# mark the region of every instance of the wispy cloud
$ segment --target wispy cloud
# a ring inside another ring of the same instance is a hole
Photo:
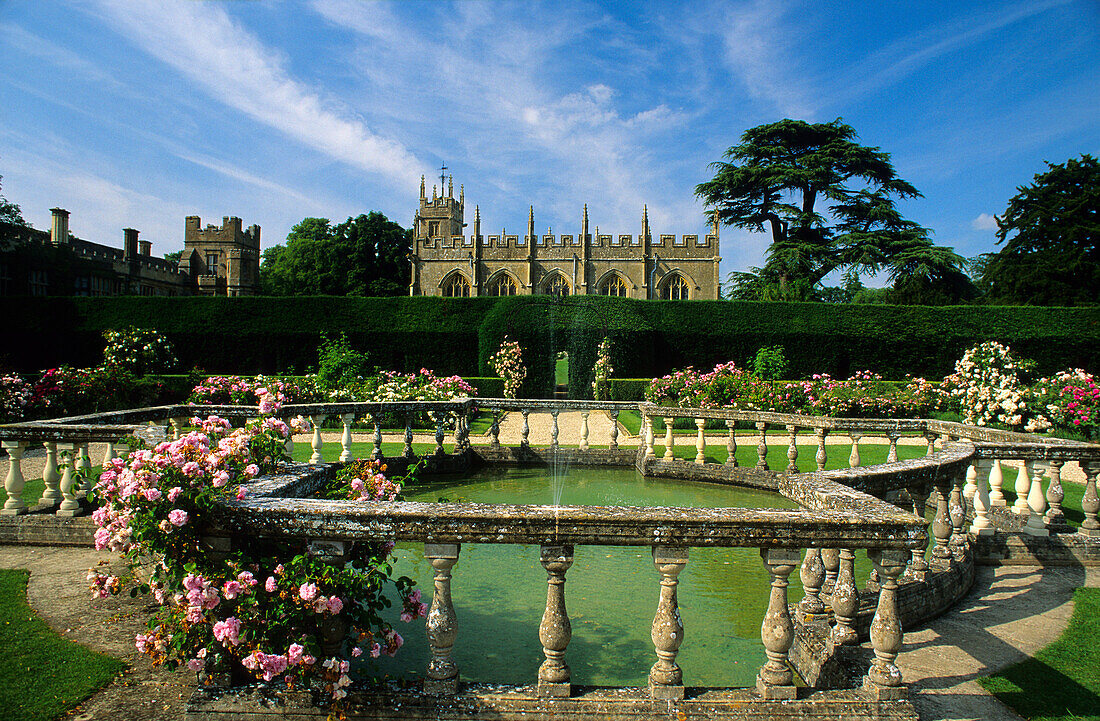
[[[366,171],[382,174],[399,183],[414,183],[425,166],[399,141],[375,133],[337,101],[322,97],[286,71],[284,57],[270,49],[228,15],[222,7],[207,3],[163,3],[104,0],[103,5],[114,25],[134,43],[163,62],[171,66],[207,92],[209,96],[294,139],[334,159]]]
[[[192,153],[177,151],[176,156],[191,163],[234,179],[274,192],[302,203],[310,209],[320,209],[324,206],[317,201],[292,189],[263,177],[255,175],[233,165],[208,157]]]
[[[975,218],[970,223],[972,229],[979,231],[993,231],[997,230],[997,223],[995,218],[991,214],[985,213],[981,213]]]
[[[792,66],[798,56],[797,49],[798,27],[787,17],[788,9],[784,5],[766,0],[754,0],[730,7],[722,25],[725,29],[723,39],[726,60],[732,73],[739,78],[752,97],[771,104],[784,116],[812,120],[817,113],[818,102],[808,83],[801,78],[797,68]]]

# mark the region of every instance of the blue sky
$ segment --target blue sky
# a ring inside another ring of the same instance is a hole
[[[70,209],[72,232],[87,239],[121,246],[123,227],[137,227],[158,254],[181,248],[185,215],[200,214],[206,224],[232,214],[262,226],[263,247],[283,242],[291,226],[307,215],[336,220],[375,209],[407,227],[415,210],[421,173],[437,178],[443,161],[465,189],[468,206],[480,205],[484,232],[522,232],[532,203],[539,232],[577,233],[584,202],[601,232],[639,233],[643,202],[655,233],[698,233],[706,228],[693,188],[746,128],[788,117],[825,122],[841,116],[868,143],[890,152],[899,173],[925,194],[903,206],[908,217],[934,230],[936,242],[969,256],[995,249],[992,216],[1049,161],[1100,152],[1100,2],[1053,1],[975,3],[711,2],[640,3],[416,2],[193,2],[0,0],[0,168],[4,193],[35,227],[48,228],[50,206]],[[768,237],[723,228],[722,273],[761,264]]]

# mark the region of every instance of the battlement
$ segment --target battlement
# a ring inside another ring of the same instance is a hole
[[[244,230],[241,218],[234,216],[223,216],[221,227],[209,224],[202,229],[200,216],[187,216],[185,220],[185,247],[200,243],[208,243],[231,244],[253,249],[258,251],[260,246],[260,226],[254,224]]]

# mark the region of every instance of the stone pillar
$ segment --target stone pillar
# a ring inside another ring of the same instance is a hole
[[[84,442],[77,445],[76,468],[79,480],[79,490],[78,497],[84,498],[92,489],[98,480],[98,476],[93,478],[92,468],[89,453],[89,442]]]
[[[588,450],[589,446],[588,438],[589,434],[589,426],[588,421],[589,415],[589,411],[581,411],[581,430],[579,446],[579,450]]]
[[[822,548],[820,551],[821,558],[825,573],[825,579],[822,588],[823,595],[827,597],[831,596],[836,583],[839,567],[839,550],[832,548]]]
[[[574,549],[572,545],[552,546],[543,545],[541,549],[540,560],[548,575],[548,586],[546,607],[539,629],[539,639],[543,646],[545,658],[538,671],[538,681],[537,692],[538,696],[567,697],[571,694],[570,670],[564,659],[564,654],[571,637],[571,626],[566,609],[564,588],[566,571],[572,566]]]
[[[817,450],[815,460],[818,472],[824,470],[827,462],[826,439],[828,431],[824,428],[818,428],[814,430],[817,437]]]
[[[932,455],[935,451],[935,443],[938,436],[936,433],[926,431],[923,435],[927,442],[926,455]]]
[[[920,581],[927,580],[928,572],[928,564],[925,558],[928,542],[926,537],[924,546],[911,552],[910,566],[907,573],[915,580]],[[908,492],[912,501],[912,512],[920,519],[924,520],[927,501],[930,494],[928,487],[922,484],[909,486]]]
[[[849,468],[856,468],[861,465],[861,461],[859,443],[862,437],[862,433],[854,432],[849,432],[849,436],[851,440],[851,450],[849,458]]]
[[[1049,467],[1050,481],[1047,492],[1047,500],[1049,507],[1044,518],[1047,529],[1054,532],[1072,532],[1072,527],[1067,523],[1062,506],[1062,502],[1064,498],[1064,492],[1060,478],[1060,471],[1064,463],[1060,460],[1052,460]]]
[[[1100,537],[1100,519],[1098,519],[1098,511],[1100,511],[1100,497],[1097,492],[1097,484],[1100,473],[1100,463],[1092,462],[1086,462],[1080,464],[1086,476],[1086,487],[1082,502],[1082,507],[1085,517],[1079,530],[1082,535],[1093,537]]]
[[[1027,462],[1021,462],[1017,474],[1015,485],[1015,490],[1017,497],[1012,509],[1016,514],[1025,516],[1030,515],[1030,511],[1027,499],[1030,491],[1031,481],[1030,470],[1027,466]]]
[[[45,487],[41,501],[51,507],[57,506],[61,501],[60,481],[61,477],[58,466],[58,451],[56,442],[43,442],[46,452],[46,461],[43,473],[43,481]]]
[[[735,429],[736,427],[736,421],[730,421],[724,421],[728,431],[727,452],[726,465],[737,468],[738,464],[736,456],[737,448]]]
[[[794,635],[793,623],[790,616],[787,597],[788,577],[798,563],[800,553],[794,549],[761,549],[762,560],[771,577],[771,589],[768,608],[765,614],[761,629],[761,638],[768,659],[759,671],[756,683],[757,689],[762,698],[769,700],[794,699],[797,694],[789,664],[788,654]]]
[[[618,450],[618,422],[619,410],[613,410],[610,414],[611,425],[610,428],[610,438],[609,449],[613,451]]]
[[[813,619],[813,616],[824,613],[825,605],[819,596],[825,579],[825,568],[821,558],[821,550],[816,548],[807,548],[800,572],[800,578],[804,591],[804,596],[798,606],[798,613],[800,621],[805,623]]]
[[[655,546],[652,549],[653,561],[660,577],[660,598],[652,626],[651,637],[658,657],[649,674],[649,690],[652,698],[663,700],[676,700],[684,698],[684,688],[682,680],[682,672],[675,659],[684,636],[684,629],[677,602],[677,577],[688,562],[688,549],[683,547]]]
[[[758,459],[755,467],[764,470],[769,470],[767,460],[767,450],[766,423],[758,421],[755,425],[758,431],[758,440],[757,449]]]
[[[457,634],[457,620],[451,596],[451,575],[453,566],[457,563],[460,551],[460,544],[437,544],[425,543],[424,554],[435,569],[433,597],[426,621],[426,631],[432,656],[427,668],[423,691],[430,694],[453,694],[457,692],[458,678],[458,668],[451,655]]]
[[[704,433],[705,419],[699,418],[694,420],[697,428],[697,438],[696,445],[697,453],[694,462],[699,465],[705,464],[705,451],[706,445]]]
[[[889,449],[886,461],[888,463],[897,462],[898,459],[897,446],[900,435],[895,431],[890,431],[886,433],[889,443]]]
[[[933,563],[941,567],[951,565],[952,555],[949,545],[953,530],[950,517],[949,502],[951,487],[950,479],[944,479],[936,478],[937,502],[937,512],[932,524],[932,529],[935,540],[935,545],[932,551]]]
[[[76,499],[76,493],[77,489],[73,487],[76,482],[76,457],[77,445],[72,443],[58,443],[58,450],[62,467],[62,475],[60,481],[60,489],[62,500],[55,514],[62,517],[73,517],[82,515],[82,510],[80,504]]]
[[[788,462],[787,473],[798,473],[797,459],[798,455],[797,444],[798,427],[794,425],[787,425],[787,430],[789,434],[789,440],[787,454]]]
[[[371,455],[371,459],[375,460],[379,460],[383,458],[382,449],[382,435],[380,418],[372,418],[373,422],[374,432],[373,447]]]
[[[414,456],[412,445],[413,436],[412,429],[412,412],[406,412],[405,419],[403,458],[410,459]]]
[[[972,501],[977,488],[977,476],[978,470],[977,468],[978,462],[975,458],[968,467],[965,476],[965,484],[963,487],[962,492],[964,499]]]
[[[655,459],[653,418],[649,416],[645,416],[643,420],[644,424],[645,442],[646,446],[645,459]]]
[[[551,411],[552,420],[551,433],[551,448],[557,450],[559,443],[558,441],[559,437],[559,427],[558,420],[560,411],[556,409]]]
[[[322,455],[323,443],[321,432],[321,426],[327,416],[323,414],[310,417],[313,424],[313,433],[311,442],[312,452],[309,463],[315,465],[323,463]]]
[[[991,504],[986,462],[976,462],[975,469],[975,491],[973,495],[974,519],[970,527],[970,533],[976,536],[992,536],[995,532],[989,517],[989,511]]]
[[[187,417],[170,417],[169,422],[172,430],[171,435],[171,440],[175,441],[180,439],[182,437],[184,425],[188,419]]]
[[[521,443],[521,447],[525,448],[529,447],[529,436],[530,432],[529,419],[529,410],[522,410],[521,413],[523,420]]]
[[[341,415],[343,430],[341,440],[342,450],[338,460],[346,463],[352,459],[351,445],[352,441],[351,428],[355,415],[350,413]]]
[[[498,449],[500,446],[499,436],[500,428],[499,421],[500,419],[498,414],[494,412],[490,428],[491,444],[491,448]]]
[[[674,444],[673,433],[674,418],[666,417],[664,418],[665,428],[665,436],[664,440],[665,450],[663,457],[663,460],[670,461],[674,459],[673,442]]]
[[[869,556],[881,580],[877,609],[870,628],[870,637],[875,655],[864,682],[864,690],[870,694],[874,700],[883,701],[905,698],[908,689],[902,684],[902,675],[895,662],[902,645],[903,633],[898,612],[896,596],[899,578],[905,567],[904,552],[877,550],[869,551]]]
[[[859,605],[859,593],[854,581],[854,552],[850,549],[844,548],[839,550],[839,568],[831,599],[831,604],[836,622],[830,634],[830,640],[837,645],[849,645],[858,643],[858,635],[855,629],[855,622]]]
[[[1003,470],[1001,464],[1000,459],[993,459],[989,473],[988,481],[990,490],[990,507],[1005,507],[1007,503],[1003,493]]]
[[[952,528],[951,546],[957,551],[966,546],[967,540],[964,529],[965,517],[965,510],[963,504],[963,490],[969,470],[973,466],[968,466],[966,471],[959,473],[954,480],[949,501],[949,516]]]
[[[9,458],[8,471],[4,485],[7,497],[0,515],[22,515],[28,512],[27,504],[22,498],[25,480],[22,470],[22,458],[29,443],[25,441],[19,441],[3,440],[2,445],[3,449],[7,451]]]
[[[1049,531],[1044,524],[1044,515],[1047,509],[1045,496],[1042,487],[1042,465],[1030,460],[1025,462],[1023,471],[1031,478],[1030,482],[1027,503],[1029,516],[1023,531],[1027,535],[1039,537],[1049,536]]]

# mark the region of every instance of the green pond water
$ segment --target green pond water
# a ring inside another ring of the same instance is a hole
[[[458,635],[453,652],[463,681],[522,684],[534,683],[544,655],[537,635],[546,600],[546,573],[539,562],[539,546],[464,544],[453,572],[452,593],[458,619]],[[573,633],[566,655],[574,685],[644,686],[655,655],[649,632],[659,596],[658,578],[648,547],[576,546],[574,563],[566,576],[566,602]],[[751,686],[765,657],[759,636],[771,582],[756,549],[691,549],[689,562],[679,578],[678,597],[686,635],[677,660],[683,670],[685,684],[695,686]],[[560,480],[561,504],[580,505],[794,508],[796,504],[777,494],[711,484],[642,477],[631,469],[570,469]],[[404,489],[407,500],[550,504],[555,494],[550,469],[509,468],[483,471],[474,476],[422,482]],[[421,677],[430,657],[422,619],[408,624],[394,621],[406,644],[396,658],[376,661],[375,672],[409,678]],[[415,579],[429,603],[434,572],[422,554],[422,544],[398,544],[394,570]],[[791,577],[790,599],[797,602],[802,596],[797,570]]]

